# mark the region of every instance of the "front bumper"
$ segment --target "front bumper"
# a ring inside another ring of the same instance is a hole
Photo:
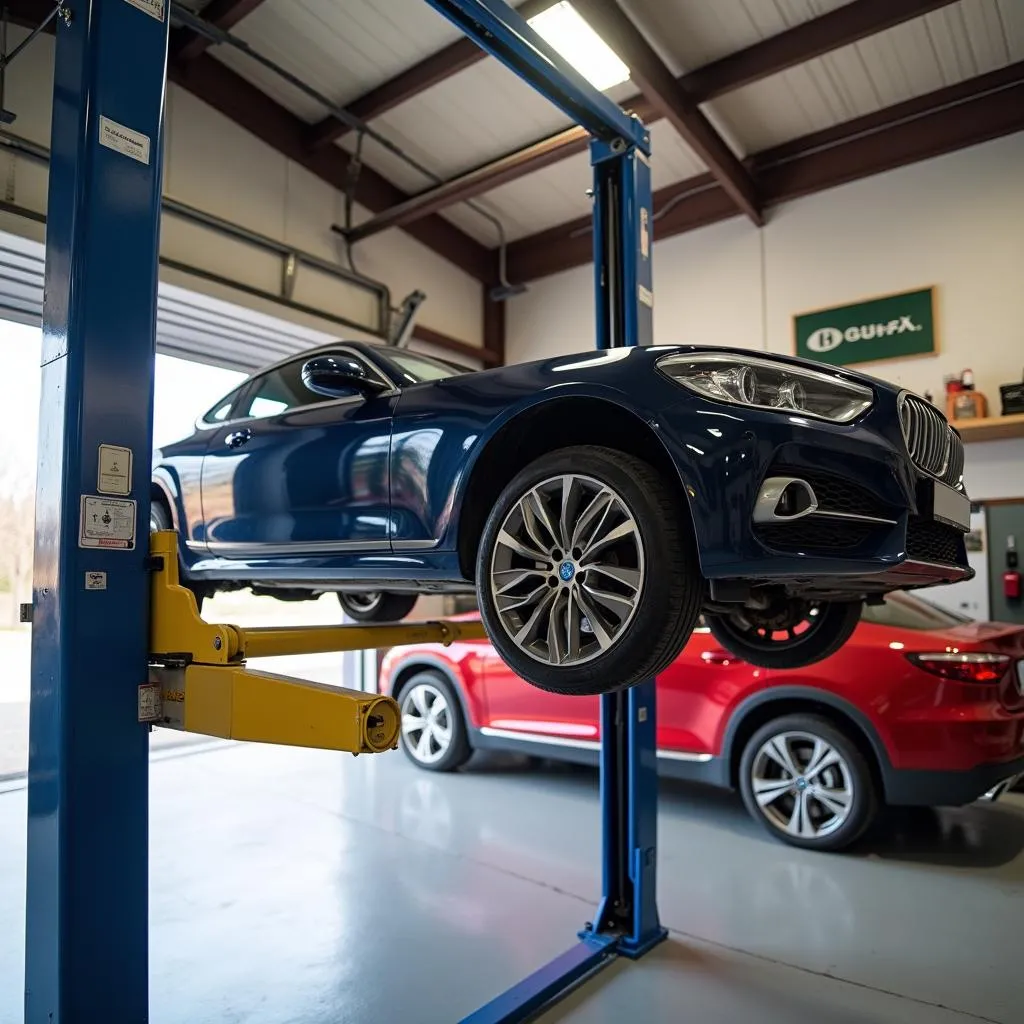
[[[1024,773],[1024,756],[1010,761],[984,764],[965,770],[930,770],[889,768],[883,772],[886,803],[892,805],[917,806],[961,806],[975,801],[1003,783]]]
[[[796,415],[736,407],[688,397],[676,404],[661,417],[658,425],[689,496],[703,572],[706,578],[781,583],[798,592],[884,591],[954,582],[972,577],[961,530],[933,518],[933,499],[938,482],[912,463],[899,425],[898,392],[879,388],[874,407],[857,424],[841,425]],[[821,507],[846,512],[846,518],[815,515],[786,524],[755,524],[754,511],[763,480],[779,474],[809,479],[826,496]]]

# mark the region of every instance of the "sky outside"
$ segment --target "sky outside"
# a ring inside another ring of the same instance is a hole
[[[41,329],[0,320],[0,380],[6,382],[7,391],[3,398],[0,416],[0,468],[8,467],[16,479],[31,480],[35,471],[37,427],[39,409]],[[243,378],[244,374],[158,354],[156,361],[154,417],[154,445],[158,447],[180,439],[191,433],[196,417],[208,409]]]

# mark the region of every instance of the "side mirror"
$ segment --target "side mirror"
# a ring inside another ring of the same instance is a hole
[[[301,378],[304,385],[308,390],[316,394],[331,398],[342,398],[359,394],[366,395],[375,394],[387,388],[381,381],[367,375],[364,365],[357,359],[342,354],[317,356],[307,361],[302,367]]]

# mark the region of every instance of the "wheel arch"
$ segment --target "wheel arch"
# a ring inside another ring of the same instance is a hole
[[[457,675],[449,664],[441,658],[426,654],[417,654],[395,667],[390,674],[390,686],[386,692],[396,700],[400,699],[402,689],[420,672],[433,670],[439,672],[452,687],[457,697],[471,745],[473,732],[478,726],[470,712],[466,697]]]
[[[669,483],[692,518],[687,488],[692,486],[684,477],[656,427],[641,411],[620,400],[622,396],[617,391],[604,394],[588,392],[550,396],[516,411],[503,422],[486,441],[470,467],[456,503],[459,512],[454,525],[460,568],[466,579],[473,579],[477,548],[490,510],[509,480],[534,460],[551,451],[574,445],[602,446],[636,456],[651,464]]]
[[[721,747],[730,787],[737,788],[739,783],[739,766],[744,748],[757,729],[776,718],[791,714],[816,714],[828,720],[847,735],[865,758],[883,797],[887,788],[887,778],[892,769],[885,746],[878,732],[866,715],[853,705],[830,692],[810,687],[794,686],[780,686],[770,688],[746,698],[730,716]]]
[[[175,480],[167,474],[156,470],[151,478],[150,497],[151,502],[159,502],[166,508],[170,515],[172,524],[175,530],[180,530],[180,519],[178,503],[179,491]]]

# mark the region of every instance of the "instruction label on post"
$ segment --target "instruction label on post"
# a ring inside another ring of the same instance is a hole
[[[164,20],[165,4],[165,0],[126,0],[126,2],[156,19],[162,22]]]
[[[99,121],[99,141],[102,146],[116,151],[141,163],[148,165],[150,161],[150,140],[149,136],[131,129],[101,115]]]
[[[138,721],[151,723],[160,721],[162,714],[161,688],[159,683],[149,683],[138,686]]]
[[[101,444],[99,448],[97,489],[101,494],[128,495],[131,490],[132,452],[130,448]]]
[[[97,496],[82,495],[81,502],[80,533],[79,546],[85,548],[100,548],[120,550],[133,550],[135,546],[136,524],[136,502],[132,500],[121,500]]]

